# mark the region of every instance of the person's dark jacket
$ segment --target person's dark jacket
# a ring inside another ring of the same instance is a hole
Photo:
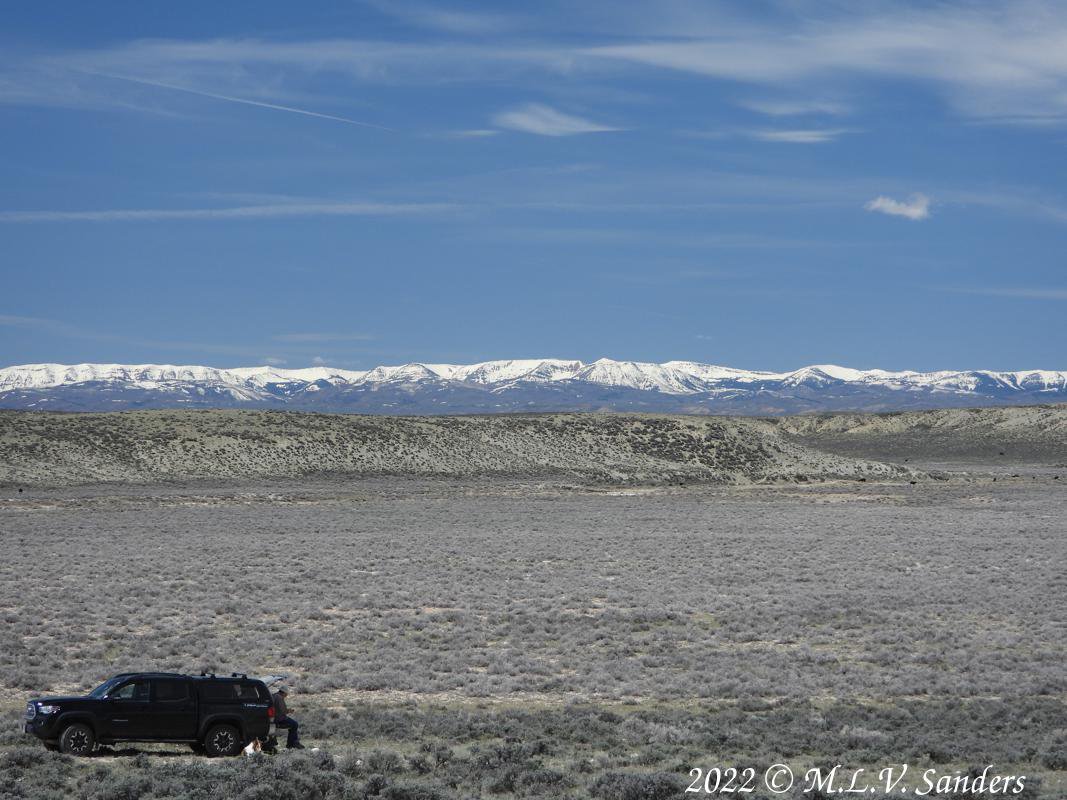
[[[273,698],[275,713],[275,720],[280,721],[287,718],[287,706],[283,695],[274,693]]]

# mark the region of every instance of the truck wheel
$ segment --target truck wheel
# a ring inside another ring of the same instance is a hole
[[[211,757],[236,755],[241,751],[242,746],[238,730],[234,726],[225,724],[218,724],[209,729],[204,741],[204,746],[206,754]]]
[[[95,744],[95,735],[90,727],[81,723],[76,723],[67,727],[60,736],[59,743],[60,750],[66,754],[78,756],[88,756],[92,751]]]

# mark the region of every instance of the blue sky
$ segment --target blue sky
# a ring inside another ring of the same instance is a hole
[[[372,0],[298,5],[286,2],[38,2],[7,7],[0,49],[0,364],[89,361],[345,367],[529,357],[687,359],[747,368],[786,369],[812,363],[891,368],[1065,368],[1067,288],[1067,10],[1062,3],[715,2],[443,3]]]

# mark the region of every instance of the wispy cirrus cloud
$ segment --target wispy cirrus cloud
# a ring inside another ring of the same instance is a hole
[[[767,116],[780,117],[822,115],[840,116],[849,113],[849,108],[844,104],[832,101],[806,100],[747,100],[739,103],[741,107]]]
[[[499,135],[501,131],[494,129],[467,129],[447,132],[445,135],[451,138],[470,139],[487,138]]]
[[[617,131],[617,128],[601,124],[588,119],[565,113],[539,103],[531,103],[499,113],[493,116],[493,123],[499,127],[520,132],[553,137],[592,133]]]
[[[845,134],[852,133],[852,129],[794,129],[790,130],[762,130],[752,131],[748,134],[756,140],[774,143],[810,144],[818,144],[831,142]]]
[[[412,214],[432,214],[460,209],[451,203],[284,203],[215,208],[70,210],[0,211],[0,224],[63,222],[101,222],[191,220],[221,220],[308,217],[384,216]]]
[[[864,208],[869,211],[876,212],[892,216],[898,216],[914,221],[926,220],[930,215],[929,209],[931,200],[925,195],[918,193],[912,195],[905,201],[899,201],[886,196],[879,196],[865,204]]]
[[[196,351],[206,354],[254,359],[269,365],[280,366],[290,362],[306,363],[311,353],[318,349],[317,345],[327,342],[333,342],[346,351],[351,351],[355,345],[344,346],[344,343],[373,341],[378,337],[368,334],[334,333],[305,333],[285,334],[269,337],[276,345],[228,343],[213,341],[192,341],[181,339],[156,339],[137,336],[121,335],[57,319],[0,313],[0,327],[33,331],[35,337],[46,335],[62,339],[102,343],[111,348],[131,349],[150,348],[155,350]],[[272,354],[263,356],[265,350]]]
[[[855,10],[832,6],[817,14],[793,13],[785,2],[776,14],[724,15],[695,25],[697,4],[677,3],[669,11],[656,4],[590,4],[565,25],[536,40],[507,38],[508,32],[520,32],[525,24],[508,15],[445,10],[429,3],[377,4],[388,13],[441,34],[435,41],[230,38],[195,40],[140,40],[94,49],[70,50],[9,59],[0,71],[0,102],[132,107],[145,102],[106,86],[84,84],[75,79],[78,69],[114,74],[240,101],[250,101],[311,111],[305,105],[274,100],[279,94],[298,96],[311,78],[332,74],[354,83],[434,85],[457,82],[536,85],[547,75],[567,76],[569,83],[622,76],[635,70],[672,70],[797,94],[837,94],[847,83],[885,77],[927,83],[965,115],[993,122],[1067,122],[1067,18],[1054,0],[1029,0],[1010,4],[985,3],[908,5],[872,3]],[[835,102],[822,100],[756,101],[741,105],[772,116],[842,112]],[[464,33],[495,33],[490,41],[465,39]],[[593,44],[574,44],[580,34]],[[686,5],[691,13],[671,13]]]
[[[948,287],[941,290],[956,293],[1011,298],[1060,301],[1067,300],[1067,288],[1049,287]]]
[[[0,80],[0,101],[10,93],[14,99],[28,101],[31,92],[46,93],[52,83],[54,92],[70,81],[116,76],[251,99],[265,99],[271,94],[332,76],[353,83],[380,85],[431,85],[461,81],[485,83],[489,73],[493,82],[520,74],[536,75],[574,71],[575,55],[568,49],[550,45],[518,46],[503,42],[483,43],[463,41],[420,42],[345,38],[325,38],[276,40],[248,37],[192,40],[132,40],[107,48],[42,53],[12,62],[0,76],[10,76],[10,80]],[[77,87],[80,94],[108,89],[114,94],[114,86],[94,87],[84,84]],[[35,73],[40,80],[31,85]]]
[[[195,344],[185,341],[160,340],[131,336],[124,336],[57,319],[16,315],[0,314],[0,327],[13,327],[37,332],[36,335],[48,335],[63,339],[98,342],[110,345],[149,347],[160,349],[187,349]],[[260,348],[244,347],[230,344],[204,343],[195,346],[205,352],[252,357],[260,354]]]
[[[104,339],[108,337],[61,320],[38,317],[4,314],[0,314],[0,327],[12,328],[69,338]]]
[[[0,314],[0,326],[17,327],[39,327],[52,324],[58,324],[54,321],[40,318],[15,315]]]
[[[332,89],[321,108],[311,109],[303,98],[320,95],[322,85],[428,86],[457,82],[484,83],[490,74],[493,82],[563,73],[573,68],[575,59],[563,49],[547,46],[519,46],[495,42],[419,42],[329,38],[274,40],[247,37],[191,40],[173,39],[131,40],[108,47],[11,53],[0,67],[0,104],[84,110],[128,111],[179,118],[187,112],[180,96],[203,98],[361,126],[386,127],[369,117],[362,120],[331,108],[327,104],[350,106],[354,100],[342,90]]]
[[[1059,197],[1036,194],[1032,191],[1016,187],[1005,189],[999,188],[994,191],[963,191],[959,190],[946,192],[945,200],[965,206],[976,206],[1037,218],[1042,218],[1061,223],[1067,223],[1067,204]]]
[[[521,18],[498,13],[461,11],[427,3],[409,2],[402,0],[363,0],[364,4],[372,7],[384,14],[412,25],[446,33],[475,35],[482,34],[493,34],[515,29],[523,22]]]
[[[1058,2],[1036,0],[1009,4],[976,3],[960,4],[942,3],[903,7],[892,3],[872,3],[844,13],[782,15],[768,20],[724,21],[712,35],[677,30],[672,36],[587,47],[581,53],[633,65],[685,72],[714,78],[760,85],[811,90],[813,86],[840,86],[843,81],[879,76],[927,82],[937,87],[957,110],[969,116],[1006,122],[1067,119],[1067,21]]]
[[[355,341],[370,341],[376,339],[373,335],[362,333],[341,333],[319,332],[302,332],[298,333],[280,334],[272,337],[274,341],[296,343],[313,343]]]
[[[724,139],[739,138],[771,143],[802,144],[820,144],[832,142],[844,135],[862,132],[857,129],[849,128],[813,128],[779,129],[724,128],[719,130],[683,131],[679,135],[710,139]]]

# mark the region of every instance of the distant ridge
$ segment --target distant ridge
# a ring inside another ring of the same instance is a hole
[[[1044,370],[998,371],[984,370],[919,372],[852,369],[833,365],[815,365],[788,372],[751,371],[686,361],[669,361],[662,364],[604,359],[588,363],[577,360],[530,359],[491,361],[467,365],[415,363],[356,371],[322,367],[289,370],[266,366],[223,369],[201,366],[94,364],[31,364],[0,369],[0,408],[78,411],[120,410],[142,408],[273,408],[377,414],[452,414],[596,410],[688,413],[771,414],[842,410],[868,411],[1067,402],[1067,372]]]
[[[207,479],[238,480],[273,477],[394,476],[450,478],[490,477],[606,483],[667,484],[704,483],[733,485],[834,480],[916,480],[926,476],[906,467],[816,451],[781,435],[763,420],[637,415],[500,415],[457,417],[369,417],[231,409],[206,412],[161,410],[113,414],[0,413],[0,485],[56,486],[117,481],[136,484]]]

